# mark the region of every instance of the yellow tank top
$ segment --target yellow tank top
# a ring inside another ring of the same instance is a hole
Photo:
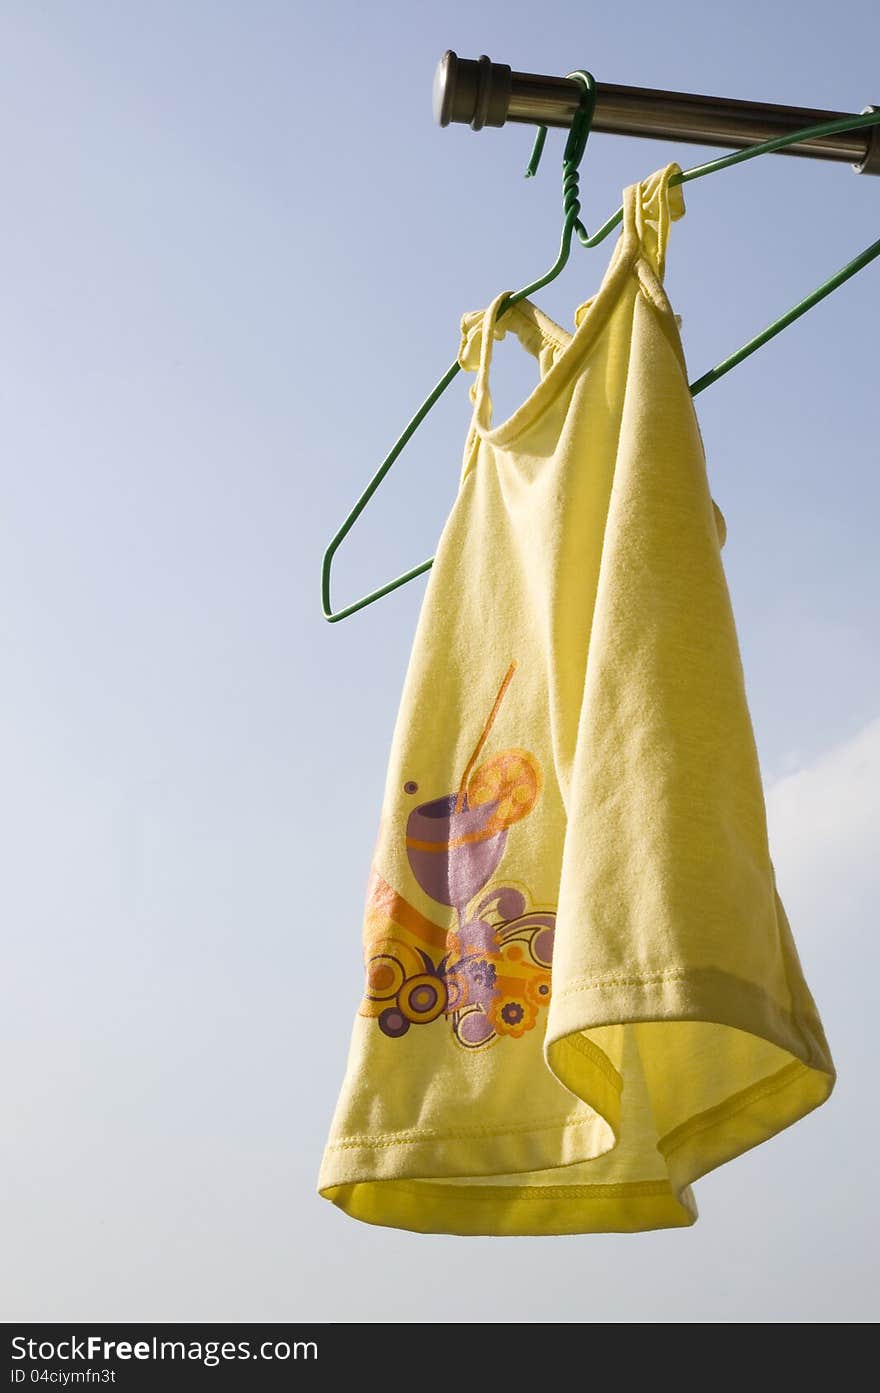
[[[419,620],[397,722],[363,926],[366,984],[319,1180],[320,1193],[357,1219],[415,1230],[464,1234],[550,1234],[690,1225],[697,1215],[690,1182],[790,1125],[829,1097],[835,1069],[774,882],[759,769],[722,558],[723,522],[711,498],[678,327],[662,285],[667,232],[685,210],[674,163],[625,191],[623,230],[597,295],[580,307],[572,336],[525,300],[496,320],[501,295],[485,311],[464,315],[459,362],[476,373],[459,493],[442,535]],[[489,374],[493,342],[511,331],[540,362],[540,383],[508,420],[493,426]]]

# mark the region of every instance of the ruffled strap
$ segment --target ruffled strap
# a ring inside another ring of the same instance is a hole
[[[515,334],[525,349],[537,358],[542,379],[567,347],[568,339],[559,338],[558,327],[540,310],[528,300],[518,302],[498,318],[499,305],[513,291],[506,291],[497,296],[488,309],[468,312],[461,317],[461,333],[457,359],[461,367],[468,371],[476,371],[478,375],[469,392],[471,401],[475,402],[487,378],[493,342],[502,340],[509,330]]]
[[[510,326],[506,319],[499,324],[494,319],[488,323],[488,310],[466,312],[461,319],[461,336],[456,360],[464,370],[480,373],[484,335],[488,333],[489,337],[502,340]],[[470,401],[475,402],[480,379],[479,375],[469,388]]]
[[[662,282],[665,266],[665,257],[671,223],[684,216],[685,208],[682,184],[670,185],[671,176],[682,173],[680,166],[673,162],[639,183],[627,187],[624,192],[623,211],[624,241],[637,240],[641,254],[650,264],[658,277]]]

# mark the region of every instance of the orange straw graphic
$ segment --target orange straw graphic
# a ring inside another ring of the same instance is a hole
[[[513,677],[516,666],[515,660],[510,665],[503,679],[491,711],[481,734],[464,770],[455,805],[454,812],[459,813],[463,810],[469,779],[482,749],[487,739],[507,689]]]

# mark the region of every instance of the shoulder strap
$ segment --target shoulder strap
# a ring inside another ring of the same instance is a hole
[[[665,267],[665,257],[671,223],[680,219],[685,212],[682,184],[670,186],[670,177],[681,172],[680,166],[673,162],[637,184],[633,184],[624,190],[623,209],[624,240],[637,239],[642,257],[648,261],[658,278],[662,281]]]

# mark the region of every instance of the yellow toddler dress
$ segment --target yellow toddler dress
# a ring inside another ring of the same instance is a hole
[[[834,1066],[774,882],[761,781],[721,552],[725,525],[711,498],[677,322],[661,284],[669,226],[685,212],[674,163],[625,191],[623,229],[598,293],[578,310],[572,336],[526,300],[495,321],[501,300],[463,318],[459,362],[477,373],[459,492],[441,538],[418,625],[396,726],[363,927],[366,983],[319,1181],[319,1193],[357,1219],[414,1230],[463,1234],[548,1234],[686,1226],[698,1216],[690,1183],[794,1122],[829,1097]],[[492,343],[510,330],[539,361],[541,381],[508,420],[493,426],[489,384]]]

